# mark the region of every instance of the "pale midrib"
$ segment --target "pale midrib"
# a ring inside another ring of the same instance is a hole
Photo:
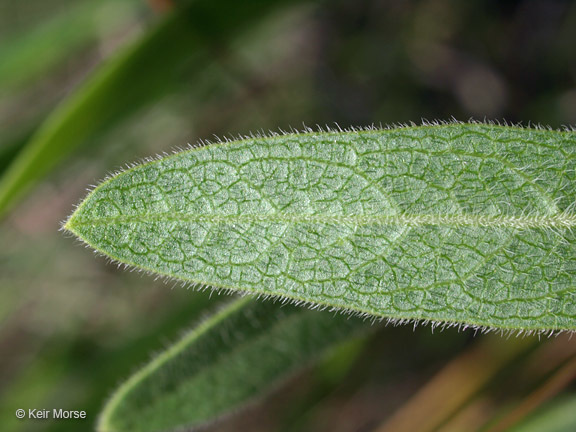
[[[317,224],[385,225],[390,226],[408,226],[412,227],[427,226],[439,226],[452,227],[465,226],[511,228],[523,229],[538,228],[571,228],[576,226],[576,215],[561,213],[553,215],[528,215],[524,216],[459,214],[447,215],[421,214],[373,215],[325,215],[303,214],[285,214],[281,213],[236,215],[208,214],[156,213],[157,214],[127,215],[81,220],[71,220],[67,225],[72,226],[92,226],[136,222],[168,222],[172,221],[195,222],[204,222],[216,224],[257,223],[264,222],[294,224],[302,223]]]

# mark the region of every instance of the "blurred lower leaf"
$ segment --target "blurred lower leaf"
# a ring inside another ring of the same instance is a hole
[[[105,63],[75,92],[57,108],[19,154],[0,179],[0,216],[5,214],[24,192],[61,162],[79,146],[88,142],[111,126],[120,123],[136,111],[172,89],[184,72],[188,81],[213,59],[217,48],[222,48],[242,30],[248,28],[256,21],[283,4],[295,4],[286,0],[267,1],[255,0],[240,2],[225,0],[218,2],[199,0],[187,2],[185,6],[178,8],[136,43]]]
[[[259,302],[247,297],[237,300],[213,315],[190,332],[130,378],[117,390],[103,410],[98,427],[100,432],[129,431],[133,432],[179,430],[184,427],[197,427],[213,421],[233,411],[268,390],[282,378],[307,365],[326,350],[368,328],[370,324],[360,319],[311,310],[290,305],[280,306],[271,302]]]

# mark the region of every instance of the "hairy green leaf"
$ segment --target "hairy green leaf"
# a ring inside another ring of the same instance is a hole
[[[280,306],[270,302],[259,302],[247,297],[235,301],[199,325],[130,378],[117,390],[103,410],[97,430],[101,432],[117,432],[122,431],[145,432],[173,430],[202,425],[236,409],[248,400],[257,396],[294,370],[307,364],[321,353],[370,324],[361,320],[323,312],[316,312],[288,305]]]
[[[252,138],[204,146],[135,167],[104,182],[89,195],[64,226],[99,251],[118,261],[192,283],[275,296],[400,320],[428,320],[476,326],[531,330],[576,329],[576,244],[574,240],[575,213],[576,133],[479,124],[451,124],[445,125],[345,132],[308,133]]]

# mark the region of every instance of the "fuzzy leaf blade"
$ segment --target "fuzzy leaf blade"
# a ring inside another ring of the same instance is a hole
[[[211,316],[190,331],[179,341],[169,347],[120,386],[103,409],[97,429],[100,432],[132,431],[137,432],[152,432],[188,429],[204,425],[236,410],[277,384],[288,375],[307,365],[338,343],[351,338],[370,326],[368,322],[327,312],[317,312],[289,305],[282,306],[271,302],[260,302],[246,297],[234,301]]]
[[[428,320],[476,326],[528,330],[576,330],[575,276],[576,272],[574,194],[576,133],[478,124],[454,124],[446,125],[346,132],[311,133],[255,138],[205,146],[132,168],[102,183],[82,203],[65,226],[96,249],[118,261],[187,282],[252,293],[274,296],[399,320]]]

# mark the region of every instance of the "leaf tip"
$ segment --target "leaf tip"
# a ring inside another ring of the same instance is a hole
[[[67,234],[73,234],[74,236],[78,236],[78,235],[74,228],[75,217],[77,212],[77,208],[67,219],[62,222],[61,222],[59,231],[60,231]]]

